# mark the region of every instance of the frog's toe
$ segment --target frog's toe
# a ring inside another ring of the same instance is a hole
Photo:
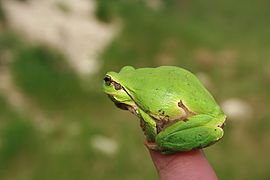
[[[149,142],[146,140],[145,139],[144,143],[147,148],[151,150],[159,150],[158,145],[154,142]]]

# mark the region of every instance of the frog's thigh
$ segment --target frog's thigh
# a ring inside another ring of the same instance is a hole
[[[221,138],[223,135],[223,130],[216,126],[211,125],[212,117],[205,115],[199,115],[191,117],[187,122],[181,121],[177,122],[163,131],[157,135],[156,142],[162,151],[166,152],[181,151],[188,151],[197,148],[205,147]]]

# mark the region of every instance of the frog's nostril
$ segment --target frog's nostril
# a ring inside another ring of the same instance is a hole
[[[106,75],[104,78],[104,80],[107,86],[108,85],[109,86],[111,84],[112,80],[110,76]]]

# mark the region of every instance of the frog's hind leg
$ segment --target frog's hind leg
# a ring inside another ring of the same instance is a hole
[[[198,148],[202,148],[207,146],[219,140],[223,135],[223,130],[217,122],[223,122],[215,118],[215,120],[212,116],[206,115],[196,115],[191,117],[186,121],[178,121],[165,129],[158,134],[156,138],[156,142],[160,148],[161,151],[166,154],[178,151],[187,151]]]

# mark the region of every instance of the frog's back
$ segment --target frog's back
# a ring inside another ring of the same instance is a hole
[[[120,75],[125,77],[124,85],[128,88],[132,96],[134,96],[135,101],[145,109],[153,112],[157,111],[162,108],[174,108],[169,106],[175,106],[181,99],[194,113],[213,113],[213,111],[219,111],[218,106],[215,101],[211,94],[207,91],[199,80],[190,72],[182,68],[171,66],[163,66],[155,68],[142,68],[136,69],[132,71],[121,71]]]

